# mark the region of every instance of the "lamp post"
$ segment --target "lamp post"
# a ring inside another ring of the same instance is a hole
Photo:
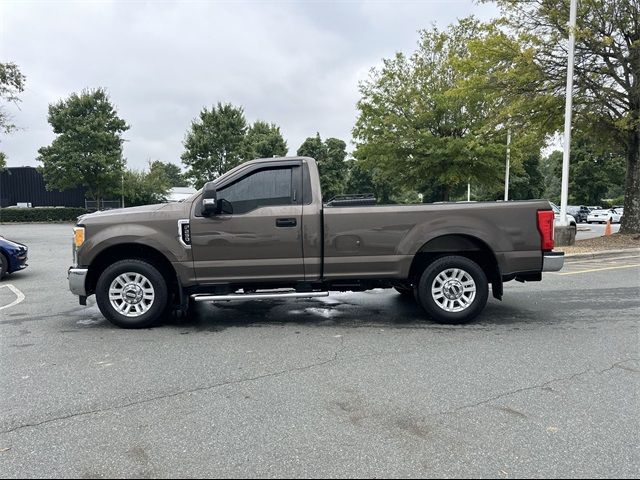
[[[577,0],[571,0],[570,11],[569,32],[568,58],[566,88],[565,121],[564,130],[564,143],[562,172],[561,189],[560,222],[562,226],[568,226],[567,215],[568,190],[569,174],[570,146],[571,134],[572,110],[573,77],[574,67],[575,33],[577,10]]]

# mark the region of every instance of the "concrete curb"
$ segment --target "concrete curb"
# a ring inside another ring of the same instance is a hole
[[[566,262],[574,260],[597,258],[606,257],[613,258],[627,255],[631,255],[640,254],[640,248],[627,248],[629,249],[608,250],[592,252],[583,253],[565,254],[565,260]]]

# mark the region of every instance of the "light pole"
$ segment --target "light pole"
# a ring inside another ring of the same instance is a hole
[[[504,201],[508,201],[509,183],[510,158],[510,154],[511,132],[511,128],[509,127],[507,131],[507,141],[506,160],[505,183]]]
[[[565,121],[564,130],[564,144],[562,174],[561,187],[560,224],[563,226],[568,226],[566,211],[567,213],[569,171],[570,148],[571,132],[572,110],[573,77],[574,65],[575,33],[577,10],[577,0],[571,0],[570,11],[569,32],[568,58],[566,88]]]

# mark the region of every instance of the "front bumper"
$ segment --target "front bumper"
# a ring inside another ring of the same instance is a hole
[[[68,271],[68,276],[69,288],[72,293],[80,297],[87,297],[86,288],[86,278],[88,273],[88,269],[82,268],[77,268],[71,267]]]
[[[545,252],[543,256],[543,272],[553,272],[558,271],[562,269],[564,264],[564,252]]]

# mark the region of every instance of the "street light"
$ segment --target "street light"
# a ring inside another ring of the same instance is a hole
[[[567,215],[568,190],[569,174],[570,144],[571,136],[572,108],[573,79],[574,63],[575,37],[575,33],[577,10],[577,0],[571,0],[570,10],[569,31],[568,62],[566,88],[565,122],[564,129],[564,144],[562,174],[561,187],[560,225],[564,226],[568,226]]]

